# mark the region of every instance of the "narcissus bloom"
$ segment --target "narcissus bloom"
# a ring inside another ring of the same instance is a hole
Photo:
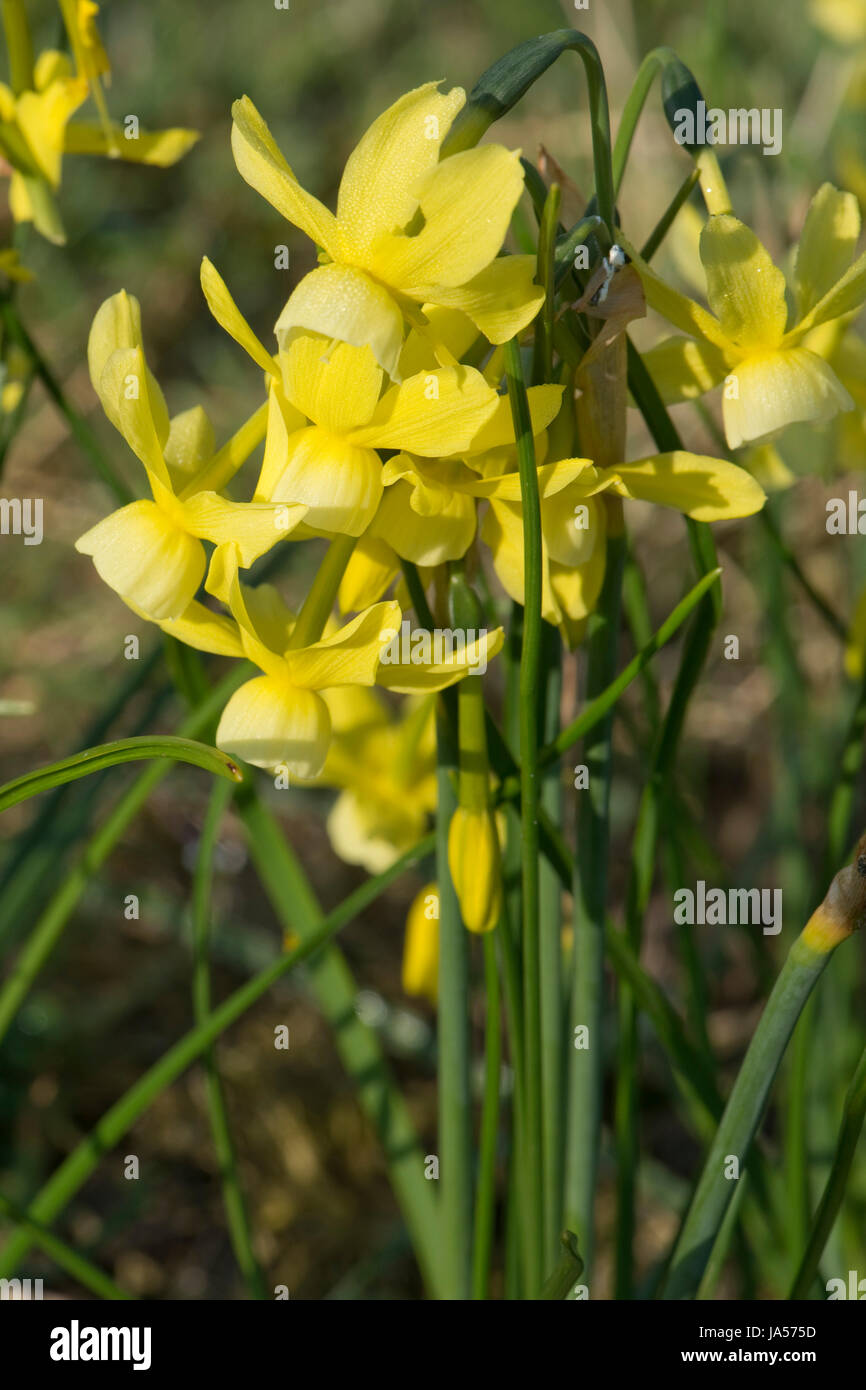
[[[301,502],[307,509],[306,525],[321,531],[359,536],[373,519],[382,496],[383,472],[377,449],[407,449],[424,456],[452,453],[468,445],[497,409],[497,396],[478,371],[460,365],[418,374],[382,392],[385,376],[369,348],[331,342],[318,334],[300,334],[280,356],[283,373],[283,392],[272,391],[264,461],[256,495],[259,500]]]
[[[331,741],[331,716],[323,693],[342,686],[369,687],[378,684],[402,693],[439,691],[459,680],[500,650],[504,635],[501,628],[437,662],[397,664],[382,664],[381,657],[401,625],[401,606],[393,601],[374,605],[310,646],[293,646],[294,617],[270,585],[249,588],[239,583],[239,547],[228,543],[214,550],[206,588],[229,607],[235,623],[240,651],[264,673],[244,683],[226,704],[217,732],[217,746],[242,760],[267,769],[284,767],[303,780],[320,776]],[[188,630],[201,650],[226,651],[222,628],[215,635],[218,646],[207,647],[208,610],[199,604],[200,611],[186,614],[166,629],[186,641]]]
[[[496,408],[466,448],[450,451],[454,456],[427,460],[414,456],[408,448],[386,463],[383,476],[386,491],[368,533],[369,539],[387,542],[401,558],[425,567],[464,557],[476,534],[478,499],[520,495],[516,471],[516,447],[510,402],[506,396],[493,396]],[[559,411],[563,387],[559,385],[543,385],[529,388],[528,397],[538,456],[543,457],[544,445],[543,432]]]
[[[134,138],[127,138],[120,126],[111,123],[106,112],[99,82],[101,48],[84,39],[93,31],[89,25],[69,29],[78,64],[76,71],[66,54],[52,50],[42,51],[33,68],[31,88],[15,91],[0,82],[0,152],[11,168],[10,209],[16,221],[32,221],[40,233],[56,243],[64,240],[63,228],[52,195],[60,187],[63,154],[100,154],[165,167],[178,161],[199,137],[196,131],[176,129],[154,132],[137,130]],[[71,122],[72,115],[84,102],[91,91],[100,109],[100,124]],[[77,22],[77,7],[64,6],[71,16]]]
[[[341,792],[327,818],[327,830],[334,850],[344,862],[363,865],[371,875],[383,872],[422,837],[436,805],[434,696],[405,700],[396,716],[374,690],[346,687],[327,691],[324,696],[331,718],[332,740],[319,783],[339,788]]]
[[[813,349],[809,340],[815,329],[852,313],[866,301],[866,253],[853,260],[860,229],[860,215],[856,198],[825,183],[812,200],[797,252],[794,288],[798,315],[789,328],[784,277],[754,233],[732,214],[710,216],[701,235],[700,252],[707,280],[707,295],[712,314],[667,285],[636,255],[648,304],[691,338],[670,338],[646,355],[647,363],[666,401],[696,398],[724,380],[723,417],[729,447],[768,439],[793,422],[823,422],[854,404],[830,366]]]
[[[569,642],[574,638],[573,626],[592,613],[605,575],[607,523],[604,492],[623,498],[649,501],[671,507],[696,520],[710,522],[749,516],[762,508],[766,494],[744,468],[716,458],[677,451],[598,469],[587,459],[572,459],[546,464],[539,469],[542,534],[542,614],[549,623],[560,627]],[[520,497],[510,499],[493,493],[481,536],[491,549],[495,570],[504,588],[516,602],[524,602],[523,525]]]
[[[236,164],[243,178],[324,251],[324,263],[304,277],[291,296],[277,323],[277,337],[283,347],[294,329],[316,331],[358,347],[369,346],[379,365],[396,380],[406,318],[421,322],[424,302],[462,310],[491,342],[503,343],[532,321],[544,295],[534,282],[536,259],[528,255],[497,258],[524,183],[518,152],[493,143],[439,160],[440,147],[466,96],[460,88],[442,94],[434,81],[405,94],[375,121],[346,162],[335,215],[300,185],[254,105],[246,96],[234,104],[232,142]]]
[[[252,450],[260,436],[254,418],[216,455],[211,428],[203,411],[185,412],[170,422],[162,393],[146,364],[141,343],[140,309],[137,301],[123,292],[103,303],[94,320],[87,349],[91,379],[107,415],[144,466],[153,498],[128,504],[95,525],[76,542],[77,550],[91,556],[101,578],[137,611],[154,620],[180,617],[190,604],[205,575],[207,559],[202,539],[218,544],[235,541],[242,566],[249,566],[289,532],[303,517],[304,508],[231,502],[212,489],[211,480],[217,475],[221,486]]]

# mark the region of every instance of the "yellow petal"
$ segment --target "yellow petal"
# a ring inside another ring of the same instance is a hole
[[[317,530],[359,536],[366,530],[376,512],[382,493],[382,467],[378,456],[373,449],[357,447],[342,436],[311,426],[292,434],[286,441],[286,463],[278,482],[271,490],[271,501],[276,502],[299,503],[307,508],[306,523]]]
[[[343,575],[338,592],[338,604],[342,613],[359,612],[379,600],[400,571],[399,557],[388,543],[371,535],[369,531],[358,539]]]
[[[502,245],[515,206],[523,190],[523,172],[518,153],[493,144],[458,153],[440,162],[416,186],[424,224],[416,235],[390,234],[380,237],[366,263],[373,276],[417,299],[437,297],[423,294],[423,286],[458,286],[475,277],[493,260]]]
[[[643,354],[643,359],[663,400],[667,403],[696,399],[715,386],[724,378],[727,368],[723,355],[713,344],[706,341],[675,336],[665,340]]]
[[[119,350],[138,348],[143,349],[140,305],[138,300],[123,290],[103,302],[95,316],[90,331],[87,350],[90,379],[107,415],[117,429],[121,430],[116,402],[103,397],[102,375],[109,358]],[[164,444],[169,434],[169,418],[163,395],[155,379],[148,369],[147,376],[149,398],[159,444]]]
[[[179,617],[160,620],[159,625],[164,632],[191,647],[209,653],[241,658],[245,655],[236,624],[228,618],[211,610],[194,599]]]
[[[594,468],[589,459],[560,459],[552,463],[543,465],[537,469],[539,494],[542,499],[553,496],[580,477],[581,483],[581,496],[588,496],[595,492],[604,490],[610,485],[601,473]],[[519,473],[515,471],[498,476],[473,479],[468,471],[463,477],[454,479],[453,485],[479,498],[485,497],[499,501],[519,503],[522,497],[522,489]]]
[[[291,774],[301,779],[316,777],[323,766],[330,738],[330,720],[327,707],[321,697],[313,691],[294,688],[287,680],[272,676],[261,676],[246,682],[232,695],[223,712],[216,734],[216,745],[229,755],[270,771],[285,766]]]
[[[402,612],[395,600],[377,604],[357,616],[332,635],[310,646],[288,652],[286,658],[293,683],[305,688],[320,690],[342,685],[372,686],[375,682],[382,648],[399,628]]]
[[[395,862],[401,851],[381,830],[377,814],[378,805],[371,802],[371,798],[353,790],[345,790],[338,798],[327,817],[326,828],[334,851],[345,863],[361,865],[371,874],[383,873]],[[408,850],[413,841],[402,847]]]
[[[177,481],[189,481],[202,467],[215,451],[214,431],[208,416],[200,405],[178,414],[171,419],[168,436],[164,450],[165,460]]]
[[[66,153],[118,157],[126,162],[139,163],[164,168],[174,165],[202,138],[197,130],[178,128],[150,131],[140,128],[134,137],[122,126],[112,123],[105,129],[95,124],[74,122],[66,126],[65,147]]]
[[[113,512],[84,534],[76,543],[77,551],[91,556],[101,579],[152,620],[181,616],[192,600],[205,573],[206,559],[202,544],[175,526],[153,502],[142,499]]]
[[[248,354],[267,374],[275,374],[277,367],[274,359],[257,337],[237,307],[224,281],[210,260],[205,256],[202,261],[200,275],[202,288],[211,313],[220,325]]]
[[[233,104],[232,150],[240,175],[291,223],[298,227],[333,257],[337,249],[338,239],[335,219],[328,209],[300,186],[293,172],[278,148],[268,127],[249,98],[245,96]]]
[[[435,883],[429,883],[416,895],[407,914],[402,970],[402,987],[407,996],[426,997],[435,1007],[438,997],[439,946],[439,923],[440,909],[438,888]]]
[[[130,447],[145,467],[156,501],[180,523],[179,506],[174,500],[171,481],[157,428],[150,390],[151,380],[141,347],[118,350],[107,361],[100,380],[100,394],[108,414]]]
[[[471,544],[476,530],[476,506],[472,497],[442,490],[441,503],[433,515],[422,515],[413,505],[413,486],[405,481],[399,481],[386,489],[371,528],[371,534],[389,543],[400,557],[419,565],[432,566],[463,557]],[[418,491],[424,486],[419,480]]]
[[[731,345],[717,319],[699,304],[685,296],[662,280],[640,256],[636,249],[624,238],[620,236],[620,243],[628,253],[639,272],[647,304],[683,333],[704,339],[724,353],[730,352]]]
[[[301,506],[289,506],[284,504],[242,503],[226,499],[214,492],[200,492],[182,503],[186,527],[191,534],[219,545],[232,541],[237,545],[241,566],[248,568],[278,541],[284,539],[304,517],[305,509]]]
[[[451,365],[462,358],[478,338],[478,329],[469,317],[457,309],[450,309],[431,304],[423,304],[422,309],[426,323],[411,328],[403,346],[399,364],[401,376],[405,378],[422,371],[434,369],[438,366]],[[453,361],[440,360],[443,347]]]
[[[356,347],[344,342],[335,342],[318,334],[300,334],[294,337],[282,359],[284,386],[287,397],[303,415],[318,425],[337,434],[345,434],[368,423],[373,413],[381,391],[383,374],[369,346]]]
[[[841,278],[827,292],[800,322],[785,337],[785,345],[798,343],[806,334],[816,327],[859,309],[866,299],[866,252],[864,252],[854,262]]]
[[[306,425],[306,419],[296,408],[287,401],[281,386],[276,380],[271,380],[269,388],[267,410],[267,426],[263,461],[253,500],[257,502],[270,501],[286,467],[288,456],[288,439]]]
[[[706,272],[709,303],[727,337],[739,346],[776,346],[784,335],[787,317],[784,277],[752,230],[729,213],[709,217],[701,235],[701,258]]]
[[[836,413],[853,408],[853,401],[830,367],[814,353],[802,348],[795,348],[761,356],[750,357],[738,364],[733,374],[727,379],[723,393],[723,416],[727,443],[732,450],[742,444],[766,439],[791,424],[808,421],[820,423],[832,418]]]
[[[495,572],[504,589],[515,602],[524,604],[524,545],[522,512],[521,505],[494,500],[484,519],[481,535],[491,552]],[[550,561],[547,548],[543,543],[542,550],[542,617],[556,626],[561,615],[550,584]]]
[[[746,470],[725,460],[679,451],[616,465],[613,490],[623,497],[636,498],[676,508],[693,519],[706,522],[752,515],[763,507],[766,498],[762,488]]]
[[[397,303],[384,287],[356,268],[337,264],[326,264],[308,273],[300,282],[288,300],[274,328],[282,351],[287,348],[293,330],[299,329],[337,339],[361,348],[368,345],[376,360],[388,375],[396,379],[403,338],[403,317]]]
[[[559,627],[564,639],[573,650],[583,638],[583,626],[587,618],[595,611],[602,588],[606,567],[607,547],[603,544],[595,547],[588,561],[576,567],[562,566],[554,562],[550,563],[549,580],[552,597],[553,615],[545,618]]]
[[[508,396],[498,396],[494,413],[474,438],[469,453],[473,454],[515,445],[515,434],[510,400]],[[562,400],[563,386],[556,384],[529,387],[527,392],[533,435],[537,435],[549,425],[558,414]]]
[[[368,249],[379,236],[403,227],[411,218],[419,203],[415,189],[420,177],[438,164],[440,146],[455,116],[465,102],[465,93],[459,87],[446,94],[438,92],[439,82],[430,82],[404,95],[374,121],[346,162],[338,197],[337,218],[341,231],[355,250]]]
[[[457,453],[468,447],[483,425],[490,419],[496,408],[497,396],[477,370],[462,365],[419,374],[388,390],[378,403],[369,424],[353,432],[350,437],[353,443],[372,447],[398,449],[431,457]]]
[[[464,924],[471,932],[484,933],[496,928],[502,905],[502,871],[500,847],[494,816],[490,810],[474,810],[458,806],[451,818],[448,840],[448,861],[450,874],[459,903]]]
[[[807,314],[850,267],[860,232],[861,220],[858,202],[854,194],[840,191],[825,182],[812,199],[797,250],[795,276],[800,316]]]
[[[523,330],[536,316],[543,300],[543,291],[534,281],[537,265],[535,256],[510,255],[496,258],[484,269],[463,284],[452,288],[438,285],[429,287],[429,297],[439,305],[461,310],[492,343],[501,344]]]
[[[25,91],[18,98],[16,104],[17,124],[39,168],[53,188],[59,187],[66,126],[72,113],[87,97],[87,83],[78,79],[56,81],[40,93]]]
[[[597,545],[605,542],[605,517],[604,504],[591,497],[585,497],[571,488],[566,488],[560,492],[543,500],[541,506],[543,540],[549,555],[554,561],[565,566],[578,566],[586,564],[592,557]]]
[[[467,643],[464,633],[441,629],[430,635],[418,630],[410,636],[408,651],[404,653],[403,632],[396,635],[390,648],[384,652],[377,676],[377,684],[400,693],[412,693],[418,691],[438,691],[449,687],[468,674],[481,674],[503,645],[505,633],[501,627],[491,632],[483,632]],[[408,661],[401,660],[404,654],[410,656]]]

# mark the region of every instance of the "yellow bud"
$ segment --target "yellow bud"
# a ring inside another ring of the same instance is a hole
[[[439,895],[436,883],[428,883],[416,896],[407,914],[402,973],[403,990],[407,995],[426,997],[435,1006],[438,996],[439,938]]]
[[[471,809],[459,806],[453,815],[449,830],[448,861],[464,924],[470,931],[481,933],[495,929],[501,909],[501,856],[495,818],[489,809]]]

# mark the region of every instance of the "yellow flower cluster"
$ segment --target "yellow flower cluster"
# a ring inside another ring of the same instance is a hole
[[[0,154],[8,167],[10,211],[17,222],[32,222],[40,233],[54,242],[62,242],[65,236],[53,195],[60,188],[63,154],[101,155],[165,167],[177,162],[199,138],[196,131],[175,128],[151,133],[138,127],[123,128],[110,119],[102,86],[110,77],[110,64],[95,24],[99,7],[91,0],[59,0],[72,57],[55,49],[43,50],[34,61],[23,0],[5,0],[4,11],[12,85],[0,84]],[[90,95],[100,117],[96,124],[70,119]]]
[[[398,600],[383,597],[406,560],[429,571],[486,544],[503,589],[519,603],[524,593],[522,499],[510,403],[502,392],[502,345],[532,321],[543,299],[533,256],[499,254],[524,182],[518,153],[494,144],[441,157],[441,144],[466,97],[432,82],[406,94],[374,122],[347,161],[334,214],[301,186],[248,97],[235,103],[232,146],[241,176],[319,247],[319,265],[301,279],[276,319],[273,353],[253,333],[215,267],[205,259],[201,283],[211,313],[263,372],[263,401],[220,449],[200,406],[172,418],[145,359],[138,302],[123,292],[104,303],[93,324],[88,351],[91,379],[107,415],[143,465],[151,494],[102,520],[77,542],[103,578],[137,614],[199,650],[247,659],[259,670],[230,697],[219,722],[217,745],[251,764],[340,787],[329,830],[342,856],[378,871],[418,839],[435,802],[430,695],[485,668],[502,644],[503,631],[479,632],[472,643],[418,659],[392,659],[403,616]],[[724,460],[678,451],[605,466],[567,454],[575,401],[559,382],[529,388],[542,514],[544,617],[568,637],[594,607],[605,571],[605,496],[660,502],[701,521],[746,516],[762,507],[764,492],[746,471]],[[344,548],[339,611],[312,632],[304,610],[296,618],[271,585],[245,583],[241,574],[277,544],[321,536]],[[472,807],[461,807],[451,838],[452,873],[468,926],[487,931],[498,918],[498,843],[487,797],[480,794],[478,812],[490,843],[481,855]],[[244,502],[225,490],[262,442],[261,465]],[[375,685],[414,696],[407,713],[395,719],[372,692]],[[435,921],[413,938],[435,944]]]

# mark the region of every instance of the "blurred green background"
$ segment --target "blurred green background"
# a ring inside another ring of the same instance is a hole
[[[115,118],[136,113],[145,127],[194,126],[202,141],[170,171],[68,157],[60,199],[69,244],[57,249],[25,232],[16,241],[37,279],[18,293],[21,316],[70,397],[89,418],[119,470],[138,491],[137,466],[99,411],[86,374],[85,341],[95,309],[121,286],[141,299],[147,355],[174,412],[202,402],[223,439],[260,400],[258,371],[210,319],[197,281],[200,258],[209,255],[265,343],[289,290],[313,263],[313,249],[239,178],[230,155],[230,102],[245,92],[256,102],[303,185],[332,204],[345,158],[372,118],[407,89],[436,77],[470,88],[485,67],[520,40],[564,24],[584,28],[596,40],[606,67],[614,128],[642,55],[660,43],[675,47],[713,105],[783,108],[784,150],[774,159],[746,147],[723,155],[735,207],[784,266],[814,190],[827,178],[866,197],[861,49],[822,33],[807,5],[736,0],[690,8],[669,0],[591,0],[588,11],[550,1],[293,0],[285,11],[264,0],[113,0],[101,9],[101,31],[114,68],[108,100]],[[23,1201],[109,1105],[190,1023],[187,899],[207,789],[204,775],[174,769],[90,887],[60,947],[6,1043],[0,1075],[0,1189]],[[850,701],[837,644],[768,562],[762,534],[754,527],[716,528],[726,570],[724,632],[740,635],[740,662],[724,661],[720,636],[692,708],[679,791],[695,822],[694,863],[717,882],[778,883],[805,901],[823,835],[823,808]],[[287,1283],[293,1297],[415,1297],[420,1292],[377,1150],[362,1121],[326,1030],[294,976],[236,1026],[219,1046],[260,1255],[271,1283]],[[112,689],[135,674],[121,656],[124,635],[139,633],[143,655],[159,645],[72,548],[75,538],[109,509],[111,500],[38,384],[2,477],[5,495],[45,498],[45,543],[0,542],[0,699],[33,701],[30,716],[0,719],[2,781],[81,744]],[[59,1226],[134,1292],[151,1297],[216,1299],[243,1296],[227,1238],[199,1071],[192,1071],[154,1106],[74,1202]],[[435,1148],[431,1015],[399,992],[400,928],[418,879],[397,886],[343,936],[344,944],[425,1137]],[[784,500],[784,527],[815,584],[846,614],[866,570],[856,539],[829,541],[823,529],[823,500],[858,482],[837,480],[833,429],[785,437],[783,455],[804,478]],[[592,189],[586,95],[582,66],[567,55],[492,134],[534,159],[542,143],[585,194]],[[666,1068],[648,1038],[643,1120],[649,1154],[638,1251],[647,1265],[671,1234],[697,1151],[674,1117]],[[280,935],[247,864],[239,828],[229,818],[218,862],[216,990],[225,991],[275,952]],[[709,929],[700,944],[714,975],[709,1034],[732,1066],[748,1040],[778,945]],[[631,240],[645,238],[689,168],[673,142],[654,91],[641,124],[619,204]],[[66,862],[69,831],[104,807],[130,779],[120,768],[66,802],[73,815],[41,830],[40,855],[0,926],[4,950],[20,939]],[[327,907],[337,903],[361,876],[335,859],[322,826],[328,794],[287,792],[274,801]],[[658,621],[688,585],[688,552],[680,518],[634,508],[634,529]],[[633,689],[617,734],[616,849],[626,850],[641,777],[641,703]],[[132,732],[137,720],[169,733],[179,718],[159,662],[115,732]],[[652,905],[645,962],[666,987],[679,983],[665,894]],[[0,875],[15,866],[16,837],[40,811],[33,803],[6,814],[0,824]],[[60,41],[57,7],[47,2],[31,6],[41,47]],[[713,452],[712,438],[693,409],[676,412],[689,446]],[[839,967],[863,1017],[862,980],[853,948]],[[783,584],[788,632],[766,621],[772,585]],[[841,1085],[863,1040],[846,1034],[836,1060]],[[287,595],[298,597],[312,552],[306,547],[287,576]],[[273,1051],[273,1026],[287,1022],[292,1034],[289,1054]],[[123,1181],[123,1154],[140,1155],[142,1179]],[[675,672],[675,650],[657,663],[663,693]],[[123,919],[126,894],[141,896],[140,920]],[[291,270],[274,269],[274,247],[288,243]],[[614,870],[612,910],[620,912],[623,872]],[[63,1293],[75,1286],[52,1270],[51,1287]],[[658,325],[640,327],[641,346],[657,337]],[[29,1273],[51,1269],[39,1255],[30,1255]],[[677,262],[667,250],[659,264],[675,275]],[[635,422],[633,448],[646,442]]]

